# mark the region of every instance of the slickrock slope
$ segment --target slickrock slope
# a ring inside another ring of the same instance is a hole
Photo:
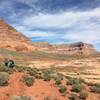
[[[0,19],[0,48],[5,48],[10,50],[19,51],[31,51],[35,50],[36,47],[33,46],[31,41],[27,38],[24,36],[19,32],[11,26],[4,21],[5,20]]]

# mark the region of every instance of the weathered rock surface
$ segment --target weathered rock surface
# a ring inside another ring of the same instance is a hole
[[[0,48],[5,48],[10,50],[19,51],[30,51],[35,50],[35,47],[33,46],[31,41],[19,32],[11,26],[5,22],[3,21],[5,20],[0,20]]]
[[[97,53],[94,47],[92,46],[94,45],[84,43],[82,42],[76,42],[78,43],[68,44],[55,45],[51,45],[47,43],[35,43],[33,44],[39,48],[39,49],[48,53],[58,54],[69,55],[93,55],[97,54]]]

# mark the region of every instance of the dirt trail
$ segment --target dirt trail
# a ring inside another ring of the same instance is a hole
[[[25,90],[23,82],[21,82],[21,81],[23,74],[24,73],[21,73],[15,72],[12,77],[10,81],[9,92],[11,94],[10,97],[13,95],[23,95]]]

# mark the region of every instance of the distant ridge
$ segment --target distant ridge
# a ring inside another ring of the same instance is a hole
[[[52,45],[48,43],[45,42],[41,43],[43,42],[39,42],[37,43],[33,43],[34,46],[38,47],[41,51],[54,54],[58,54],[69,55],[93,55],[97,54],[97,52],[94,47],[93,45],[81,42],[79,42],[68,44],[53,45]]]
[[[14,28],[5,22],[4,20],[0,19],[0,48],[2,48],[15,51],[27,52],[36,51],[41,51],[52,54],[56,54],[71,55],[92,55],[97,54],[97,53],[94,47],[93,46],[93,45],[81,42],[74,43],[70,44],[52,45],[46,42],[33,42],[29,40],[31,39],[29,39],[23,35],[23,34],[19,32]]]

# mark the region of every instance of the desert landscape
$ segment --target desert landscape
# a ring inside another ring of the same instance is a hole
[[[33,42],[25,36],[10,25],[5,22],[4,20],[0,19],[0,100],[100,100],[100,52],[96,51],[96,50],[92,44],[91,44],[80,42],[70,44],[54,45],[44,42]],[[14,61],[15,65],[14,69],[5,66],[4,61],[6,59],[10,59]]]

